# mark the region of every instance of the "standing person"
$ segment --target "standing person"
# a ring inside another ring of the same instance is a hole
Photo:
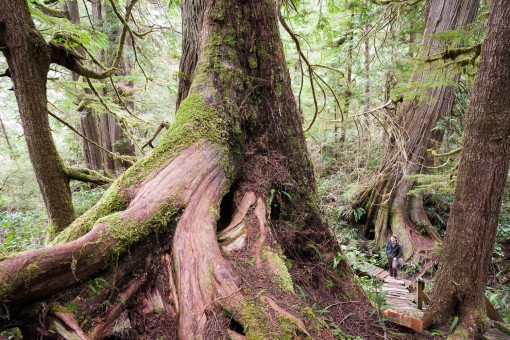
[[[397,276],[397,271],[399,263],[403,254],[403,250],[396,237],[394,234],[392,234],[386,245],[386,249],[385,252],[388,259],[388,263],[390,271],[390,275],[394,278],[398,277]]]

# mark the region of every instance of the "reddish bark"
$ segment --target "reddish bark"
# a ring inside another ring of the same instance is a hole
[[[424,320],[427,326],[444,324],[455,315],[460,315],[460,322],[457,332],[462,337],[477,338],[485,327],[485,290],[497,229],[501,200],[506,181],[510,156],[510,97],[507,92],[510,85],[510,25],[510,5],[507,1],[495,0],[491,5],[486,37],[482,47],[480,64],[472,96],[468,117],[454,200],[445,236],[444,246],[440,256],[440,264],[432,296],[432,305],[427,309]]]

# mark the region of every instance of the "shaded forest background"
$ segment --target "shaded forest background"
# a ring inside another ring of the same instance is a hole
[[[425,1],[412,2],[323,0],[288,3],[282,9],[288,26],[281,29],[294,91],[302,111],[308,145],[314,162],[324,212],[338,237],[352,266],[365,261],[384,267],[386,259],[381,252],[373,251],[374,231],[364,226],[365,208],[355,206],[355,196],[375,172],[383,156],[390,129],[397,129],[395,118],[402,102],[417,95],[416,85],[408,82],[414,67],[423,67],[432,60],[423,60],[417,56],[428,10]],[[96,97],[90,84],[73,78],[69,71],[53,64],[49,74],[48,91],[49,111],[60,119],[50,118],[54,141],[65,164],[87,168],[83,139],[74,130],[83,131],[83,102],[99,116],[111,111],[122,120],[122,130],[133,145],[135,157],[142,158],[151,146],[145,145],[161,125],[172,124],[178,91],[181,33],[179,4],[174,1],[141,1],[132,13],[139,30],[150,32],[125,49],[125,58],[130,72],[104,80],[92,80],[93,87],[102,94]],[[42,247],[48,229],[45,209],[28,155],[11,82],[6,76],[0,79],[0,159],[2,163],[0,170],[0,254]],[[443,134],[442,142],[430,147],[429,154],[432,161],[424,174],[413,175],[417,184],[407,195],[422,195],[427,216],[438,235],[444,235],[453,198],[467,110],[477,69],[478,55],[475,48],[467,53],[437,58],[434,74],[430,73],[430,81],[421,80],[421,89],[441,85],[452,85],[457,87],[453,109],[441,118],[433,130]],[[69,20],[49,16],[41,5],[34,2],[31,9],[35,23],[47,39],[59,31],[73,35],[94,55],[111,59],[117,42],[112,38],[119,29],[115,20],[109,21],[108,14],[99,22],[94,23],[80,3],[81,23],[77,26]],[[508,263],[510,252],[510,195],[505,190],[486,294],[506,321],[510,322],[510,269]],[[489,6],[483,1],[474,22],[464,29],[443,32],[432,37],[448,46],[477,46],[482,42]],[[99,200],[108,186],[71,181],[74,208],[79,216]],[[432,274],[435,269],[418,260],[404,265],[405,275]],[[280,188],[271,190],[271,200],[293,199]],[[376,283],[367,278],[360,278],[363,287],[369,294],[373,294]],[[115,177],[119,172],[98,168],[103,175]],[[458,85],[450,80],[455,71],[461,76]],[[5,59],[0,56],[0,71],[7,68]],[[301,56],[296,47],[295,38],[299,41]],[[115,152],[115,141],[109,150]],[[117,146],[127,141],[119,139]],[[157,145],[158,137],[151,143]]]

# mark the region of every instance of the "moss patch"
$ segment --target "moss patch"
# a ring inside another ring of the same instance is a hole
[[[294,288],[292,278],[284,261],[280,255],[267,247],[263,247],[262,254],[263,260],[267,262],[270,269],[276,276],[276,282],[281,289],[287,292],[294,293]]]

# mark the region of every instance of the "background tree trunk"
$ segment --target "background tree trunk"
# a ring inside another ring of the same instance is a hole
[[[446,324],[453,315],[460,315],[461,321],[456,331],[457,336],[464,338],[477,338],[485,326],[485,290],[497,229],[501,200],[508,171],[508,165],[510,158],[510,97],[508,93],[510,86],[510,27],[510,3],[502,0],[493,0],[491,7],[486,37],[482,47],[481,59],[470,105],[454,201],[447,227],[443,249],[440,258],[440,264],[432,295],[432,303],[425,314],[425,323],[429,325]]]
[[[75,218],[70,189],[65,167],[57,151],[53,140],[48,118],[46,90],[46,81],[50,63],[50,53],[44,40],[34,25],[26,4],[18,1],[1,0],[0,5],[0,44],[8,49],[4,53],[11,73],[23,129],[30,157],[34,170],[48,213],[49,223],[55,227],[57,231],[67,227]]]
[[[369,231],[373,224],[375,231],[376,248],[380,248],[385,244],[390,233],[395,233],[403,246],[405,259],[427,255],[439,238],[424,213],[422,203],[414,201],[407,195],[414,185],[414,180],[409,177],[420,172],[426,158],[426,153],[432,132],[440,117],[451,111],[454,99],[455,87],[444,85],[433,87],[426,87],[426,82],[447,82],[459,80],[457,76],[445,74],[437,70],[438,64],[433,62],[417,65],[409,82],[415,85],[416,95],[410,100],[405,101],[395,120],[395,126],[401,127],[392,131],[385,154],[375,176],[358,197],[357,205],[364,206],[367,213],[365,231]],[[418,57],[422,60],[445,49],[444,44],[434,39],[431,35],[449,30],[462,28],[474,20],[480,1],[466,0],[453,2],[442,0],[430,0],[428,5],[430,9]],[[425,218],[424,220],[414,220],[414,217]],[[418,227],[426,232],[421,232]]]
[[[108,112],[96,112],[86,105],[79,110],[80,118],[80,130],[82,134],[99,145],[106,150],[126,156],[135,156],[135,151],[134,146],[132,142],[123,130],[122,124],[117,117]],[[108,35],[111,48],[105,51],[100,51],[98,58],[102,62],[107,65],[113,60],[120,35],[120,30],[118,20],[114,13],[105,5],[102,0],[98,0],[93,3],[92,16],[94,24],[98,26],[104,25],[108,25],[109,29]],[[113,158],[109,153],[99,148],[95,145],[86,140],[83,140],[83,155],[87,168],[95,170],[102,170],[112,176],[120,175],[129,165],[117,158]],[[118,67],[116,74],[125,76],[130,74],[130,70],[132,63],[127,62],[124,53]],[[124,99],[125,104],[129,105],[129,96],[133,94],[118,89],[120,95],[127,95],[128,99]],[[118,99],[114,100],[121,106],[122,106]],[[90,90],[85,93],[92,95]],[[103,94],[107,95],[106,90]],[[116,94],[111,95],[115,98]]]

